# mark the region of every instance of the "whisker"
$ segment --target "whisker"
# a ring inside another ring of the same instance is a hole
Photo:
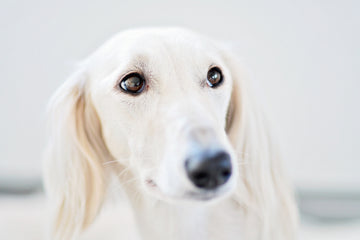
[[[132,183],[138,180],[140,180],[140,177],[134,177],[125,181],[121,182],[122,185],[124,185]]]
[[[118,175],[117,173],[117,177],[121,178],[121,176],[122,178],[124,174],[125,176],[125,174],[130,172],[129,169],[130,171],[130,167],[128,167],[124,168]]]
[[[103,166],[110,165],[108,164],[118,163],[118,161],[117,160],[113,160],[111,161],[110,161],[103,163]]]

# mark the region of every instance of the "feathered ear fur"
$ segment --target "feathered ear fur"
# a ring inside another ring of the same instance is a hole
[[[268,123],[253,99],[250,89],[242,73],[240,61],[231,53],[226,52],[224,58],[230,69],[233,81],[233,90],[228,112],[227,127],[226,127],[229,138],[236,152],[238,158],[240,177],[238,188],[235,194],[235,201],[241,205],[248,216],[248,220],[252,221],[249,227],[254,228],[254,221],[259,223],[259,229],[253,231],[257,239],[274,239],[278,240],[283,239],[289,240],[295,238],[297,225],[297,212],[293,197],[293,193],[283,173],[281,160],[276,145],[269,131]],[[255,236],[249,236],[250,240]]]
[[[103,140],[99,120],[86,89],[86,75],[82,72],[77,72],[65,82],[61,88],[56,92],[51,101],[49,107],[49,113],[50,135],[46,153],[45,166],[45,184],[52,206],[54,216],[51,239],[60,239],[65,240],[73,239],[81,230],[89,225],[95,218],[102,204],[104,197],[106,185],[103,164],[110,156]]]

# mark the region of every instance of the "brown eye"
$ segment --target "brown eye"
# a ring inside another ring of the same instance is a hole
[[[220,69],[216,67],[212,67],[208,72],[207,77],[207,84],[211,87],[213,88],[218,86],[218,85],[222,83],[223,77]]]
[[[120,88],[126,92],[133,94],[138,94],[142,92],[144,88],[145,84],[145,80],[144,79],[140,74],[136,73],[131,73],[123,78],[119,84]]]

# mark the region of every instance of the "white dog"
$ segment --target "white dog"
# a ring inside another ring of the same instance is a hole
[[[297,214],[291,192],[282,173],[279,157],[270,137],[266,123],[253,102],[239,65],[230,52],[223,49],[218,43],[187,30],[175,28],[130,30],[120,33],[106,43],[84,62],[76,73],[57,91],[50,104],[51,130],[45,168],[46,186],[54,212],[52,239],[75,239],[81,231],[92,223],[101,209],[112,176],[116,176],[130,200],[143,240],[249,240],[257,239],[290,240],[295,238]]]

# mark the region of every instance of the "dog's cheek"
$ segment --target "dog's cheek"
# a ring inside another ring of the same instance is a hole
[[[114,128],[115,127],[109,127],[103,126],[103,136],[105,143],[108,148],[109,151],[116,160],[123,164],[127,164],[131,154],[130,148],[128,143],[128,139],[126,137],[127,135],[122,130]]]

